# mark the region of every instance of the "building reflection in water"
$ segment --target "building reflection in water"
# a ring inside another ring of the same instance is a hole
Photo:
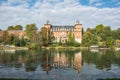
[[[65,54],[65,53],[60,54],[58,53],[56,54],[55,54],[54,58],[54,62],[53,67],[67,67],[68,64],[66,55]]]
[[[65,53],[58,54],[60,53],[55,54],[54,57],[54,62],[53,60],[54,63],[52,65],[53,68],[73,68],[79,73],[82,68],[82,55],[80,51],[79,53],[77,53],[71,56],[70,57],[68,52],[67,56]],[[70,58],[71,57],[73,58]],[[71,59],[73,60],[70,60]]]
[[[82,56],[81,52],[77,53],[76,53],[74,57],[74,67],[76,71],[77,69],[78,73],[79,73],[82,68]]]
[[[82,68],[82,56],[81,52],[77,51],[78,52],[68,51],[70,52],[66,51],[57,51],[54,53],[53,53],[49,51],[45,51],[45,52],[39,54],[33,55],[32,53],[28,54],[0,54],[0,64],[5,64],[12,67],[17,68],[21,68],[25,69],[26,72],[33,72],[37,69],[35,68],[42,67],[42,70],[46,72],[47,74],[53,69],[65,69],[69,68],[74,69],[79,73]],[[38,66],[39,65],[41,66]]]

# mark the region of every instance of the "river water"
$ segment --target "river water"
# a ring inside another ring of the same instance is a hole
[[[93,51],[87,50],[83,50],[75,49],[77,50],[71,49],[60,49],[54,50],[56,49],[51,49],[47,50],[43,49],[44,50],[40,50],[16,51],[0,51],[0,79],[27,79],[46,80],[90,80],[109,79],[115,78],[120,79],[120,51],[106,50]]]

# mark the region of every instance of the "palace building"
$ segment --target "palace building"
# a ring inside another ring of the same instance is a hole
[[[55,38],[55,42],[60,42],[60,40],[63,44],[64,43],[68,40],[68,36],[70,32],[71,31],[75,38],[75,41],[81,43],[82,37],[82,24],[78,23],[80,22],[78,20],[75,25],[53,25],[49,23],[49,22],[48,20],[46,24],[44,24],[44,26],[45,28],[50,29],[51,33],[52,31]]]

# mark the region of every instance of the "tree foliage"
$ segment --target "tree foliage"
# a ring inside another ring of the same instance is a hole
[[[54,39],[54,37],[53,33],[50,31],[51,30],[44,27],[42,27],[41,30],[42,42],[44,43],[41,43],[45,46],[49,45],[50,44],[51,44]]]
[[[116,39],[120,39],[119,36],[120,38],[119,34],[120,36],[120,30],[119,29],[115,30],[111,30],[111,27],[109,26],[105,26],[102,24],[100,24],[95,27],[97,28],[90,29],[92,28],[88,28],[86,32],[84,33],[82,41],[82,45],[85,46],[97,45],[101,46],[112,47]]]
[[[95,34],[92,34],[88,29],[88,31],[84,33],[82,43],[84,46],[89,46],[93,44],[97,44],[97,39]]]
[[[20,25],[16,25],[15,28],[15,30],[23,30],[23,27]]]
[[[70,31],[68,35],[68,39],[67,44],[72,46],[74,44],[75,40],[74,34]]]
[[[15,30],[14,26],[8,26],[7,30]]]
[[[30,41],[34,41],[35,40],[34,37],[36,35],[37,29],[36,24],[27,24],[25,28],[26,35]]]
[[[7,30],[23,30],[23,27],[20,25],[16,25],[15,27],[13,26],[8,26]]]
[[[75,37],[73,33],[70,31],[68,35],[68,39],[66,43],[68,46],[74,46],[79,47],[80,45],[81,44],[75,41]]]

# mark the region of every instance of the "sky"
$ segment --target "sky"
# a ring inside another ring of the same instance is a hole
[[[111,26],[112,29],[116,29],[120,28],[120,0],[0,0],[0,29],[4,30],[7,29],[8,26],[14,26],[19,24],[23,26],[24,30],[26,25],[26,24],[30,24],[35,23],[39,30],[42,26],[43,27],[47,20],[53,25],[75,25],[76,21],[78,21],[82,24],[84,29],[90,28],[94,28],[99,24],[103,24],[106,26]]]

